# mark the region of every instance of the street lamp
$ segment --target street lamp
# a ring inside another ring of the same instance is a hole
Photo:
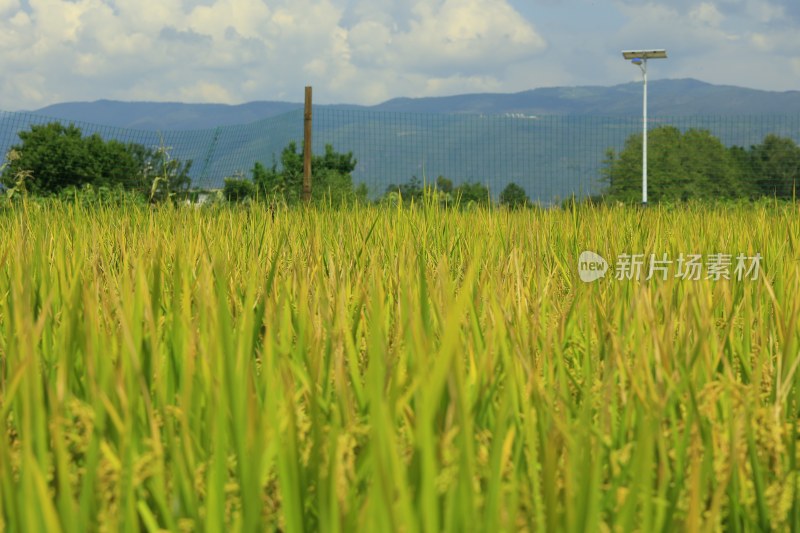
[[[648,131],[647,120],[647,63],[648,59],[663,59],[667,58],[666,50],[662,49],[654,49],[652,50],[630,50],[622,51],[623,57],[639,67],[643,75],[643,161],[642,174],[642,204],[647,206],[647,135]]]

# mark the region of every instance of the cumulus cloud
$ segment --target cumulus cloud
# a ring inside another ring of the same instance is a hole
[[[671,57],[668,61],[659,63],[657,69],[658,77],[692,77],[715,83],[741,85],[758,88],[778,90],[794,89],[800,86],[800,80],[788,65],[800,54],[800,42],[797,38],[797,24],[793,24],[787,14],[788,0],[708,0],[699,3],[686,0],[652,0],[646,4],[629,0],[617,0],[620,10],[628,14],[628,21],[616,33],[615,44],[624,47],[666,47]]]
[[[451,76],[455,77],[478,76],[537,54],[545,48],[545,42],[541,35],[506,2],[493,0],[445,0],[440,2],[418,1],[409,6],[409,18],[399,25],[396,21],[388,22],[381,13],[376,17],[366,16],[352,26],[348,34],[354,64],[373,68],[388,65],[415,73],[423,73],[433,76]]]
[[[18,10],[20,6],[19,0],[0,0],[0,16],[4,16],[11,12]]]
[[[690,10],[689,15],[693,20],[711,27],[719,27],[724,18],[724,17],[717,7],[713,4],[708,2],[703,2],[696,7]]]
[[[28,108],[65,100],[111,98],[237,102],[256,99],[299,99],[304,84],[313,83],[327,101],[374,102],[406,90],[406,94],[435,93],[454,87],[473,89],[502,85],[504,69],[541,52],[546,44],[536,29],[505,0],[269,0],[69,0],[27,0],[0,0],[0,44],[3,48],[0,64],[7,78],[0,86],[0,99]]]
[[[443,69],[452,70],[459,74],[477,68],[495,67],[498,62],[513,62],[543,49],[546,43],[525,20],[506,3],[493,0],[445,0],[437,5],[421,0],[413,8],[414,17],[410,30],[399,34],[396,39],[402,56],[410,64],[418,64],[441,74]]]
[[[232,103],[262,99],[302,100],[303,85],[314,85],[318,102],[375,103],[396,96],[420,96],[482,91],[510,92],[539,86],[565,84],[611,84],[636,77],[618,57],[618,49],[645,46],[667,46],[673,59],[658,67],[663,76],[692,76],[714,82],[748,84],[749,79],[777,88],[800,86],[793,64],[800,54],[796,33],[800,10],[797,0],[612,0],[601,6],[589,0],[0,0],[0,98],[6,108],[34,108],[60,101],[98,99],[211,101]],[[734,55],[759,69],[759,76],[743,74],[746,64],[732,65]],[[767,62],[764,55],[777,56],[779,61]]]

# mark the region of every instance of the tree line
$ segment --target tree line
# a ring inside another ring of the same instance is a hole
[[[441,175],[431,183],[422,183],[415,175],[407,182],[400,184],[390,184],[379,201],[390,205],[409,204],[434,203],[443,207],[460,207],[464,208],[488,206],[494,202],[488,187],[478,182],[466,182],[454,187],[453,181]],[[503,189],[498,198],[499,205],[513,209],[520,209],[534,206],[524,189],[518,184],[511,182]]]
[[[17,133],[22,143],[11,147],[0,175],[0,183],[11,197],[17,194],[50,195],[66,195],[88,189],[115,192],[122,195],[129,193],[152,202],[164,201],[187,195],[191,186],[189,174],[192,162],[172,159],[167,148],[150,148],[134,143],[124,143],[114,140],[105,141],[99,134],[84,136],[79,127],[53,122],[43,125],[32,125],[30,130]]]
[[[760,197],[772,197],[782,199],[793,199],[800,184],[800,146],[791,139],[772,134],[766,136],[760,144],[747,147],[734,146],[729,148],[707,130],[692,129],[682,132],[675,127],[666,126],[653,129],[648,134],[648,202],[669,201],[736,199],[754,199]],[[604,161],[602,175],[606,188],[602,198],[626,202],[641,202],[643,136],[639,134],[629,137],[620,153],[609,150]]]
[[[294,142],[290,142],[282,151],[280,158],[280,165],[273,159],[271,166],[267,167],[261,162],[256,162],[251,170],[251,177],[241,176],[228,177],[224,181],[223,194],[226,200],[240,202],[258,198],[272,202],[278,201],[288,204],[299,203],[302,199],[304,163],[302,149]],[[352,179],[352,173],[358,164],[352,152],[342,153],[336,152],[331,145],[326,145],[324,154],[312,156],[313,181],[311,202],[327,202],[336,205],[348,205],[354,202],[366,202],[368,193],[365,183],[355,186]]]
[[[36,126],[18,134],[21,142],[10,149],[0,176],[0,183],[8,194],[61,195],[84,191],[110,191],[108,195],[129,194],[150,202],[185,200],[192,192],[189,171],[193,162],[171,159],[168,147],[147,148],[139,144],[106,141],[96,134],[84,136],[78,127],[55,122]],[[707,130],[691,129],[683,132],[672,126],[651,129],[648,141],[648,195],[651,202],[672,202],[689,200],[752,199],[765,196],[786,199],[796,198],[800,177],[800,146],[791,139],[768,134],[759,145],[727,147]],[[290,142],[269,167],[257,161],[250,171],[250,176],[241,175],[225,178],[221,196],[232,203],[259,199],[293,204],[302,201],[303,155],[296,142]],[[445,207],[486,206],[494,202],[486,185],[474,181],[456,185],[443,175],[430,183],[423,183],[415,176],[405,183],[389,185],[377,201],[391,205],[432,202]],[[312,201],[338,205],[367,202],[368,192],[364,184],[354,185],[352,175],[358,163],[352,152],[341,153],[327,144],[324,153],[312,158],[313,178]],[[610,149],[606,153],[601,172],[605,190],[592,201],[600,202],[609,200],[635,203],[641,200],[642,134],[629,136],[620,152]],[[533,206],[523,187],[510,182],[499,195],[498,204],[515,209]]]

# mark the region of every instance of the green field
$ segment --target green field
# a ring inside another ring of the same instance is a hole
[[[0,210],[0,530],[15,531],[490,531],[743,531],[800,529],[800,213],[796,205],[765,202],[752,206],[612,207],[513,212],[357,207],[350,211],[296,209],[272,214],[258,206],[208,209],[136,206],[88,208],[57,202],[25,202]],[[622,254],[733,254],[762,255],[759,279],[617,281],[613,274],[587,285],[578,277],[578,256],[588,249],[610,260]]]

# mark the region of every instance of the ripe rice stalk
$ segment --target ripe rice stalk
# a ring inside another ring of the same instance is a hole
[[[796,245],[800,230],[796,207],[788,204],[654,206],[643,211],[614,206],[518,211],[441,209],[430,203],[410,208],[286,209],[273,218],[268,208],[213,206],[196,209],[127,205],[86,206],[66,201],[23,199],[0,212],[0,528],[23,531],[194,530],[380,530],[509,531],[800,529],[798,436],[800,432],[800,257]],[[678,256],[720,254],[762,256],[759,279],[677,279]],[[668,278],[616,279],[623,254],[673,258]],[[590,284],[580,280],[578,258],[587,249],[609,260],[606,276]]]

